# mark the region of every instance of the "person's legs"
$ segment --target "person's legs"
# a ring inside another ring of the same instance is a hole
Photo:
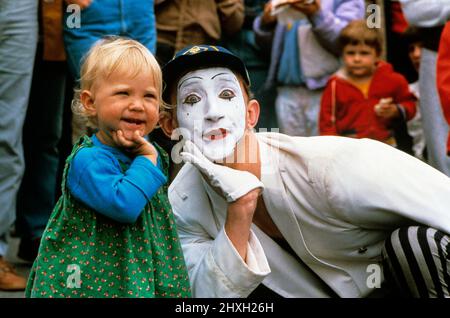
[[[321,102],[321,98],[323,91],[322,89],[314,90],[309,90],[303,87],[303,98],[307,100],[306,108],[305,113],[307,119],[306,123],[307,131],[307,136],[318,136],[318,126],[319,114]]]
[[[309,90],[305,87],[302,86],[292,87],[279,87],[275,104],[277,117],[281,133],[287,134],[293,136],[316,136],[318,133],[318,120],[320,105],[320,101],[322,90]]]
[[[423,226],[413,226],[398,229],[391,234],[390,238],[386,242],[382,253],[383,257],[383,270],[385,279],[395,286],[400,294],[407,297],[419,297],[423,298],[450,297],[450,236],[442,232],[435,229]]]
[[[8,249],[8,245],[7,240],[6,233],[4,233],[0,235],[0,257],[3,257],[1,256],[6,255]]]
[[[66,66],[64,62],[58,62],[42,61],[42,47],[39,46],[35,64],[30,99],[23,132],[25,160],[25,172],[18,195],[16,229],[21,239],[19,250],[19,257],[31,261],[35,259],[40,238],[44,230],[50,215],[56,202],[57,175],[59,160],[58,145],[61,138],[65,88]]]
[[[300,99],[301,93],[297,87],[279,87],[275,103],[277,119],[280,130],[281,133],[293,136],[307,136],[306,118],[304,100]]]
[[[422,123],[427,147],[428,161],[432,166],[449,176],[450,176],[450,158],[446,154],[446,145],[449,128],[442,111],[436,85],[436,65],[437,53],[426,49],[422,49],[421,61],[419,75],[420,107],[422,119]]]
[[[16,203],[16,196],[24,169],[24,164],[22,144],[22,129],[27,107],[37,40],[37,4],[36,0],[20,1],[10,1],[0,0],[0,7],[0,236],[6,233],[15,219]]]
[[[0,289],[24,289],[26,281],[23,277],[18,276],[4,260],[2,256],[6,253],[5,236],[15,219],[16,205],[16,196],[24,169],[24,162],[22,144],[22,129],[27,107],[37,40],[38,25],[37,20],[37,1],[33,0],[12,1],[0,0],[0,237],[2,237],[0,245]]]
[[[75,86],[79,86],[80,71],[84,56],[89,50],[93,44],[105,36],[112,35],[119,35],[121,28],[120,10],[119,5],[120,0],[100,0],[91,2],[90,6],[81,11],[81,19],[80,27],[73,27],[65,22],[64,27],[64,42],[66,51],[67,61],[70,73],[75,82]],[[79,137],[80,137],[88,132],[85,121],[80,115],[72,114],[72,120],[71,124],[72,134],[72,144],[75,144]],[[64,21],[68,20],[71,14],[70,12],[65,12]]]

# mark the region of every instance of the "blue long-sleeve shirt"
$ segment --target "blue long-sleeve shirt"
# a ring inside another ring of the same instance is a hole
[[[142,156],[130,157],[119,149],[102,144],[94,135],[92,139],[94,146],[82,148],[73,158],[69,169],[67,183],[69,190],[74,197],[97,212],[119,222],[126,223],[134,223],[148,202],[157,191],[168,180],[162,171],[160,156],[158,156],[157,167],[148,159]],[[119,161],[119,160],[129,168],[123,173]]]

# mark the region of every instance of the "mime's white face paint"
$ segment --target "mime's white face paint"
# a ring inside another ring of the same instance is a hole
[[[187,129],[190,133],[190,138],[200,149],[209,160],[220,160],[232,154],[237,142],[244,136],[246,109],[243,94],[237,77],[228,68],[209,68],[189,72],[179,80],[177,91],[177,116],[179,127]]]

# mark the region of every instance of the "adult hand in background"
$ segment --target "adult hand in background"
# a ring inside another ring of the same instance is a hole
[[[309,17],[313,15],[319,11],[321,7],[320,0],[292,0],[290,4],[292,8],[299,11],[303,13],[307,16]]]
[[[80,6],[81,9],[84,9],[88,7],[92,2],[92,0],[65,0],[65,1],[68,5],[72,4],[76,4],[76,5]]]
[[[262,17],[262,24],[265,25],[271,25],[277,22],[277,17],[276,15],[272,15],[273,6],[272,5],[272,1],[268,1],[265,5]]]

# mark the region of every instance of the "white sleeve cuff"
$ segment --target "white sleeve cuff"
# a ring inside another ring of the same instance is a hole
[[[260,181],[258,180],[257,182],[253,182],[253,184],[252,184],[248,182],[244,182],[242,183],[243,185],[239,187],[234,191],[231,193],[226,193],[225,195],[228,203],[233,202],[240,198],[251,191],[258,188],[261,189],[260,195],[261,195],[263,190],[264,190],[264,184]]]
[[[248,296],[263,280],[270,272],[270,268],[268,262],[261,245],[255,234],[251,230],[247,250],[247,264],[241,257],[226,234],[224,228],[222,228],[215,240],[212,250],[212,255],[216,264],[224,275],[228,280],[231,286],[228,286],[243,297]]]

